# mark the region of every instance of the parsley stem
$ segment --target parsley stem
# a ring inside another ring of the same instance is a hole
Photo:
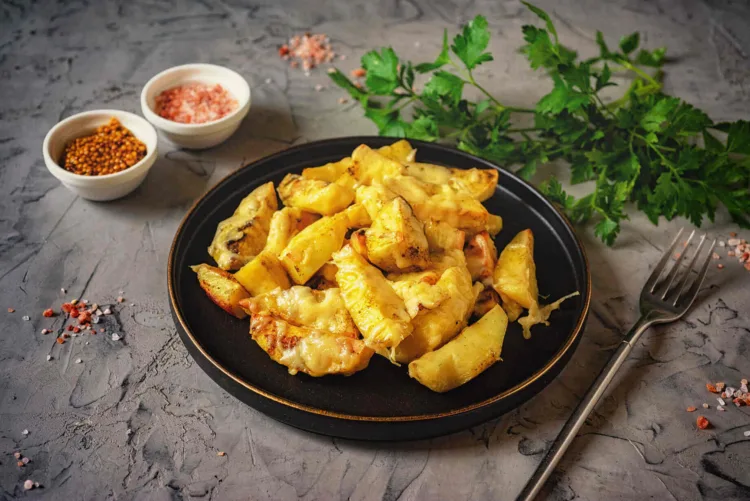
[[[635,73],[645,80],[647,80],[651,85],[656,86],[660,86],[659,82],[658,82],[650,75],[636,66],[627,61],[623,61],[618,63],[625,68]]]
[[[515,133],[532,132],[536,131],[543,130],[543,128],[537,127],[530,127],[528,128],[515,128],[517,129],[510,128],[505,131],[505,132],[510,133]]]

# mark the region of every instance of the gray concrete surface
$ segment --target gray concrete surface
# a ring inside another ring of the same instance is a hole
[[[290,71],[275,50],[290,35],[308,30],[328,33],[346,59],[339,66],[351,70],[364,50],[387,43],[408,59],[432,59],[445,26],[452,31],[476,13],[486,14],[492,27],[495,61],[478,71],[478,78],[510,104],[531,104],[548,85],[517,54],[521,25],[533,19],[517,1],[332,1],[243,3],[235,1],[174,2],[0,2],[0,350],[0,498],[157,500],[170,499],[261,500],[410,500],[511,499],[540,460],[542,452],[637,314],[636,294],[671,233],[684,222],[654,226],[635,214],[613,250],[596,243],[590,228],[582,229],[593,271],[594,299],[592,314],[580,348],[559,378],[530,402],[498,420],[452,436],[416,443],[377,445],[314,436],[277,423],[227,395],[198,368],[182,346],[168,312],[165,264],[173,233],[190,204],[226,174],[252,160],[295,144],[322,138],[376,131],[354,104],[339,105],[340,93],[331,88],[316,94],[314,84],[329,84],[323,72]],[[712,270],[703,300],[682,322],[654,330],[640,342],[626,367],[568,454],[545,497],[552,500],[701,499],[750,499],[750,417],[749,408],[702,411],[715,425],[710,431],[697,431],[686,406],[715,402],[704,390],[706,380],[736,382],[750,374],[750,275],[724,257],[725,271]],[[172,65],[197,61],[227,65],[241,72],[251,82],[254,106],[239,132],[224,145],[201,153],[182,152],[162,142],[156,166],[138,192],[120,201],[100,205],[76,198],[45,171],[40,146],[46,131],[63,117],[84,110],[109,107],[139,112],[139,90],[152,75]],[[538,2],[553,13],[563,40],[583,51],[593,51],[594,30],[601,29],[613,44],[619,36],[640,29],[648,46],[667,45],[676,61],[669,66],[666,89],[703,108],[716,120],[748,118],[750,107],[750,8],[746,2],[684,0],[550,1]],[[104,323],[108,331],[123,333],[121,342],[99,335],[72,339],[63,346],[39,331],[61,322],[40,317],[42,309],[63,302],[62,287],[72,296],[109,304],[122,292],[126,299]],[[722,213],[708,231],[723,238],[734,228]],[[21,487],[26,478],[40,482],[44,488],[25,493]],[[33,461],[19,469],[12,454],[19,450]]]

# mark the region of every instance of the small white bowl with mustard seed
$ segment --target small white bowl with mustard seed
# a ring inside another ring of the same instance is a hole
[[[95,201],[108,201],[123,197],[133,191],[142,183],[157,157],[157,133],[153,126],[138,115],[118,110],[95,110],[77,114],[62,120],[47,133],[43,143],[43,157],[49,172],[67,188],[80,197]]]
[[[246,80],[236,72],[221,66],[209,64],[187,64],[170,68],[154,76],[144,87],[141,94],[141,106],[143,114],[149,122],[162,132],[166,139],[178,146],[189,149],[204,149],[218,145],[234,134],[249,111],[251,100],[250,88]]]

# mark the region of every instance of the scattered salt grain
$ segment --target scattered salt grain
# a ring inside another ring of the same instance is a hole
[[[127,434],[128,436],[132,434],[133,433],[132,429],[128,428],[126,432],[126,436]]]
[[[47,361],[51,361],[53,357],[51,355],[47,355],[46,359]]]
[[[34,488],[34,482],[31,480],[26,480],[23,485],[25,491],[26,490],[30,490]]]
[[[739,392],[743,393],[748,393],[748,387],[746,384],[742,384],[739,390]]]
[[[727,409],[724,406],[720,405],[718,407],[717,405],[717,410],[721,411],[725,411]]]
[[[15,309],[13,308],[9,308],[11,307],[7,308],[8,313],[14,313],[15,311]]]
[[[724,265],[720,263],[718,265],[717,263],[717,268],[719,269],[723,269],[724,267]]]
[[[732,239],[728,239],[727,244],[734,247],[740,245],[741,242],[740,239],[734,238],[730,238]]]
[[[16,459],[21,459],[22,456],[20,452],[16,452],[15,451],[14,456]]]
[[[78,358],[75,361],[76,364],[78,364],[82,363],[82,359]]]
[[[94,313],[95,313],[96,316],[102,316],[103,314],[102,310],[100,309],[96,309]]]
[[[339,56],[339,59],[342,60],[346,60],[347,56],[344,54],[343,54]]]
[[[120,296],[117,298],[117,302],[120,303],[124,302],[124,298],[121,296]]]
[[[47,328],[41,330],[41,334],[44,335],[48,334],[50,332]]]
[[[64,288],[62,288],[60,289],[61,293],[65,294],[68,291]]]
[[[725,391],[726,391],[727,397],[730,398],[734,396],[736,390],[735,389],[731,387],[727,387]]]
[[[720,391],[721,391],[725,389],[726,385],[724,382],[719,382],[714,386]]]
[[[29,431],[28,429],[25,429],[22,431],[22,435],[25,437],[29,435]]]
[[[740,380],[740,383],[743,385],[748,385],[748,380],[744,378]]]
[[[272,83],[272,79],[270,78],[266,78],[265,81],[266,84],[270,84]]]
[[[719,241],[719,245],[720,247],[724,247],[726,246],[726,242],[724,241]]]
[[[745,432],[743,433],[745,437],[750,437],[750,430],[745,430],[747,431],[743,431]]]
[[[114,341],[118,341],[122,338],[121,337],[118,333],[114,333],[111,335],[111,339]]]
[[[85,341],[85,345],[89,345],[89,344],[88,340],[86,343]]]
[[[40,486],[39,482],[34,482],[34,486],[35,488],[39,488]]]
[[[105,314],[103,315],[110,315],[112,312],[110,308],[106,308],[103,313]]]
[[[217,452],[217,456],[223,457],[226,456],[226,453],[222,451],[218,451],[220,452]]]
[[[725,400],[722,398],[718,397],[717,400],[721,406],[725,406],[726,404]]]
[[[26,321],[30,321],[30,317],[28,315],[24,315],[22,318],[22,320]]]
[[[24,458],[21,460],[25,466],[26,465],[31,461],[28,457],[22,457]]]
[[[709,404],[705,403],[702,404],[703,408],[709,409],[707,408],[709,408]]]
[[[91,319],[91,322],[95,324],[99,323],[100,319],[99,315],[93,315]]]
[[[134,303],[130,303],[130,306],[133,307],[136,305]]]
[[[720,259],[720,255],[719,254],[714,252],[712,255],[712,259],[716,260]]]
[[[332,74],[336,72],[336,69],[334,68],[328,68],[327,73]]]
[[[318,92],[322,91],[324,87],[323,86],[322,84],[316,84],[314,88],[316,92]]]
[[[89,301],[86,299],[82,299],[81,301],[84,305],[88,304]]]
[[[415,41],[414,44],[414,46],[418,48],[419,46],[420,48],[421,43],[419,41]]]
[[[341,104],[346,104],[348,101],[348,99],[344,97],[342,97],[338,99],[338,103]]]

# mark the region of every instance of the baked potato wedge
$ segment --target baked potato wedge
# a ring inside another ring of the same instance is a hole
[[[411,319],[402,300],[396,293],[380,271],[369,263],[349,245],[345,245],[341,250],[333,254],[333,262],[337,267],[336,280],[339,285],[346,307],[365,340],[366,344],[377,351],[388,352],[393,361],[393,349],[412,333]]]
[[[364,231],[368,260],[383,270],[390,272],[417,270],[425,268],[429,263],[428,256],[429,248],[422,223],[415,218],[409,205],[401,198],[397,197],[383,206],[374,219],[371,226]]]
[[[507,297],[528,310],[532,304],[537,302],[538,296],[538,288],[536,276],[536,269],[534,259],[534,237],[531,229],[520,231],[501,252],[493,274],[493,286],[498,293]]]
[[[446,185],[437,185],[426,183],[409,176],[394,176],[383,179],[383,184],[392,191],[406,200],[412,208],[416,216],[420,221],[425,222],[431,219],[444,222],[471,235],[486,230],[489,222],[489,214],[482,204],[467,193],[457,191]]]
[[[474,324],[464,329],[456,337],[440,348],[428,353],[409,363],[409,376],[436,392],[442,393],[460,386],[474,378],[499,360],[508,323],[507,317],[500,306],[496,306]]]
[[[313,223],[292,238],[281,253],[279,259],[294,283],[299,284],[304,284],[327,262],[331,259],[331,255],[342,247],[348,228],[349,219],[346,211],[335,215],[324,217]]]
[[[275,254],[267,250],[262,250],[253,260],[246,264],[238,271],[234,274],[234,278],[253,296],[255,296],[266,293],[278,288],[284,289],[288,289],[291,285],[289,278],[285,269]]]
[[[377,149],[377,152],[386,157],[402,164],[408,162],[413,161],[416,151],[407,140],[402,139],[390,145],[387,145]]]
[[[498,257],[497,250],[495,244],[488,232],[484,231],[473,236],[466,245],[464,252],[466,258],[467,266],[471,274],[473,281],[478,281],[486,286],[491,287],[493,283],[493,275]]]
[[[454,228],[447,223],[430,219],[424,223],[424,230],[431,251],[435,252],[440,251],[451,249],[463,250],[465,242],[465,232]]]
[[[264,248],[268,234],[271,217],[278,208],[278,204],[273,183],[269,182],[257,188],[242,200],[232,216],[219,223],[214,238],[208,249],[208,253],[212,256],[220,268],[226,270],[236,270],[240,268],[258,254]]]
[[[294,174],[287,174],[278,187],[279,196],[284,204],[288,207],[296,207],[306,211],[327,216],[335,214],[343,210],[354,201],[355,193],[353,189],[343,184],[331,183],[322,180],[310,179]]]
[[[517,320],[523,312],[523,307],[505,295],[501,293],[499,296],[501,301],[501,305],[509,319],[509,321],[513,322]]]
[[[292,237],[314,222],[318,220],[320,216],[303,210],[299,208],[290,207],[286,207],[275,212],[271,219],[268,236],[264,250],[278,257],[281,252],[288,244]]]
[[[249,294],[230,272],[205,264],[191,266],[191,268],[196,273],[200,286],[212,301],[226,312],[240,319],[244,318],[246,314],[240,305],[240,301],[249,298]]]
[[[360,184],[369,185],[376,181],[382,182],[385,178],[403,174],[404,169],[403,165],[399,162],[381,154],[379,151],[373,150],[366,145],[362,144],[353,151],[352,158],[354,160],[353,171],[354,176]]]
[[[405,164],[405,174],[416,178],[422,181],[439,185],[448,185],[455,190],[465,192],[475,199],[481,202],[490,198],[496,189],[498,178],[498,171],[494,169],[467,169],[449,168],[433,164],[414,162]]]
[[[362,185],[357,187],[355,195],[356,204],[361,205],[366,209],[371,219],[376,218],[380,210],[388,203],[398,196],[380,183],[376,183],[370,186]]]
[[[332,162],[322,166],[302,169],[302,177],[307,179],[318,180],[332,183],[336,181],[353,168],[354,162],[351,157],[346,157],[337,162]]]
[[[480,283],[475,290],[472,284],[470,275],[466,267],[456,266],[444,271],[435,285],[433,294],[442,299],[434,308],[421,310],[412,320],[413,331],[412,335],[403,340],[395,349],[395,361],[402,363],[409,362],[443,345],[456,335],[466,324],[472,312],[476,297],[481,289]]]

